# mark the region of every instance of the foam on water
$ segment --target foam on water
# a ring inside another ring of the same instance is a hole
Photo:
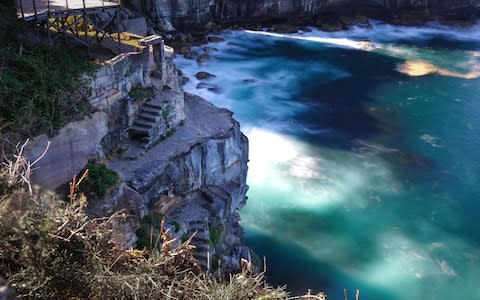
[[[250,187],[248,204],[242,211],[243,225],[249,235],[263,236],[285,247],[283,254],[286,258],[294,255],[288,251],[301,251],[308,263],[329,265],[336,273],[320,274],[334,279],[326,287],[315,279],[323,270],[305,271],[306,266],[291,266],[291,277],[270,275],[278,284],[292,283],[300,288],[327,288],[332,299],[343,296],[343,288],[360,288],[369,299],[473,299],[480,294],[480,251],[477,242],[453,234],[463,222],[459,215],[453,212],[456,201],[445,186],[445,181],[474,186],[478,179],[476,163],[457,161],[455,165],[431,170],[427,159],[400,150],[401,146],[382,142],[386,138],[353,140],[350,149],[332,148],[321,143],[322,133],[341,134],[334,129],[310,126],[297,117],[314,109],[328,116],[328,105],[323,112],[323,103],[305,101],[299,92],[308,81],[325,84],[354,77],[346,68],[325,59],[296,59],[272,50],[280,47],[321,51],[334,48],[394,59],[398,66],[415,60],[425,62],[432,70],[427,76],[388,82],[372,91],[370,95],[376,102],[370,111],[377,113],[381,110],[410,113],[413,126],[427,120],[417,114],[445,104],[445,112],[441,111],[441,116],[429,116],[435,123],[452,122],[445,117],[448,113],[464,116],[476,110],[474,86],[480,88],[479,78],[466,79],[453,75],[480,71],[480,50],[461,50],[427,47],[417,42],[449,37],[449,42],[480,43],[480,24],[468,29],[452,28],[437,24],[422,28],[394,26],[373,21],[374,29],[357,28],[337,33],[327,33],[315,30],[291,35],[246,31],[236,31],[223,34],[226,42],[211,44],[219,50],[210,53],[213,60],[199,66],[196,61],[178,57],[175,62],[190,79],[184,89],[202,96],[215,104],[232,110],[250,141],[250,158],[248,180]],[[413,127],[408,146],[422,149],[427,154],[450,157],[458,144],[459,134],[447,136],[435,127],[427,129]],[[219,89],[196,89],[200,81],[193,76],[199,71],[207,71],[217,76],[206,81]],[[480,123],[469,117],[464,128],[476,132],[480,127]],[[422,179],[420,183],[412,183],[416,177],[410,178],[411,165],[424,167],[415,175]],[[320,141],[313,143],[300,137],[304,134],[314,136]],[[270,257],[272,262],[282,264],[283,257]],[[463,151],[470,151],[471,145],[480,142],[472,139]],[[450,91],[456,91],[468,90],[462,95],[449,95]],[[423,177],[435,178],[431,183]],[[298,284],[299,276],[306,284]],[[270,251],[268,247],[258,251]]]

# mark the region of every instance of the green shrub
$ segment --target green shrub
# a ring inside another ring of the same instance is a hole
[[[209,243],[211,248],[213,248],[219,245],[221,241],[222,235],[223,237],[224,230],[223,226],[221,226],[219,225],[209,229]]]
[[[91,198],[98,199],[104,197],[108,192],[112,191],[115,186],[119,183],[120,178],[118,174],[114,171],[110,169],[104,164],[99,162],[95,159],[90,159],[80,174],[83,174],[88,168],[88,175],[85,180],[81,183],[80,187],[80,191],[86,195]]]
[[[55,134],[67,122],[80,119],[90,111],[90,106],[86,98],[91,94],[87,79],[80,80],[82,74],[93,72],[94,66],[86,59],[79,56],[76,52],[64,47],[49,47],[42,45],[32,46],[20,41],[14,41],[7,45],[0,46],[0,100],[0,118],[11,124],[11,128],[23,137],[33,136],[42,133]]]
[[[154,96],[155,92],[153,87],[148,87],[144,88],[140,87],[134,87],[130,90],[129,95],[130,97],[136,101],[142,101],[146,99],[147,98]]]

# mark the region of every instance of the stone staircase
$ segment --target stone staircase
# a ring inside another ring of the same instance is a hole
[[[191,245],[196,247],[193,250],[193,255],[199,262],[201,267],[205,272],[209,269],[208,265],[210,261],[209,257],[210,253],[210,248],[209,243],[210,239],[209,236],[207,220],[200,220],[196,221],[191,221],[189,224],[189,229],[187,233],[190,237],[195,231],[197,232],[192,239]]]
[[[140,141],[143,147],[146,148],[159,139],[166,133],[167,129],[166,121],[164,116],[165,108],[164,104],[151,99],[143,103],[139,114],[133,124],[129,129],[130,136],[134,139]]]

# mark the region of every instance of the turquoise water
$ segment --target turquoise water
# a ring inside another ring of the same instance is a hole
[[[267,257],[267,274],[270,282],[276,285],[287,284],[293,294],[304,293],[309,288],[326,291],[331,299],[343,299],[343,288],[348,289],[351,298],[358,287],[362,299],[480,299],[480,166],[480,79],[476,76],[480,69],[480,25],[467,29],[456,29],[433,24],[425,28],[399,27],[375,23],[375,30],[357,29],[338,33],[309,32],[292,35],[278,35],[244,31],[224,32],[225,42],[209,45],[218,49],[211,53],[213,60],[204,65],[180,57],[175,61],[191,79],[185,88],[206,98],[215,104],[232,110],[250,141],[249,186],[248,203],[242,212],[242,224],[246,231],[245,242],[259,254]],[[417,77],[400,72],[398,67],[408,61],[421,61],[435,67],[434,73]],[[196,88],[198,82],[193,75],[200,70],[216,74],[208,82],[213,89]],[[470,79],[462,78],[464,74],[473,74]]]

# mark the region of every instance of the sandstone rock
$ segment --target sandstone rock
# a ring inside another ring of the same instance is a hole
[[[136,17],[138,18],[128,19],[124,22],[124,26],[125,30],[126,31],[137,34],[142,36],[146,36],[148,32],[148,25],[146,20],[145,17]]]
[[[163,18],[163,19],[160,20],[156,22],[157,27],[160,31],[168,33],[176,31],[175,27],[172,24],[168,19]]]
[[[33,172],[32,178],[32,183],[40,185],[44,189],[54,190],[64,183],[68,182],[72,179],[74,175],[78,174],[90,158],[104,156],[101,144],[102,139],[108,134],[108,123],[107,114],[103,112],[98,112],[81,121],[68,123],[51,141],[50,148],[44,158],[36,165],[37,170]],[[27,148],[26,156],[32,161],[36,159],[44,150],[49,139],[46,135],[42,135],[33,139]]]
[[[327,22],[325,23],[321,22],[317,23],[317,26],[322,30],[328,32],[332,32],[339,31],[343,29],[342,24],[339,20],[332,22]]]
[[[206,53],[216,52],[219,51],[217,48],[209,46],[206,46],[202,48]]]
[[[223,42],[224,42],[224,38],[217,36],[210,36],[207,38],[208,42],[214,43]]]
[[[16,293],[14,289],[8,284],[8,282],[1,277],[0,278],[0,300],[15,300],[16,298]]]
[[[186,84],[190,79],[188,77],[184,76],[182,76],[181,80],[181,84],[182,86]]]
[[[298,32],[298,28],[296,25],[290,24],[278,24],[280,25],[276,25],[273,27],[273,31],[279,33],[296,33]]]
[[[202,80],[214,77],[216,77],[216,76],[210,73],[202,71],[198,72],[197,71],[196,75],[195,75],[198,80]]]
[[[202,55],[198,56],[196,60],[197,60],[198,64],[203,64],[207,62],[212,60],[211,56],[207,54],[200,54]]]
[[[372,26],[366,16],[361,15],[359,16],[340,16],[339,19],[345,29],[347,29],[353,26],[360,26],[369,28]]]
[[[221,92],[220,88],[217,86],[209,83],[201,82],[195,87],[198,89],[206,89],[212,92],[217,93],[217,94]]]

